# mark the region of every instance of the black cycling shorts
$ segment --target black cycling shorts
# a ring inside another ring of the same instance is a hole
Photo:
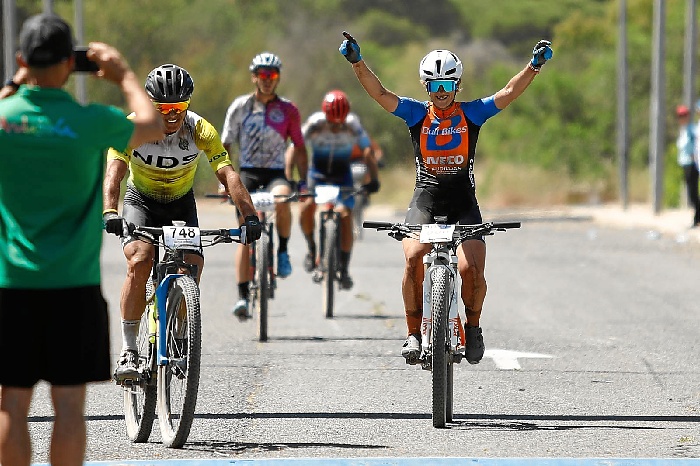
[[[247,168],[240,169],[239,175],[242,182],[250,194],[259,190],[263,190],[269,192],[275,187],[280,185],[289,187],[291,190],[291,185],[285,174],[284,169]],[[240,217],[240,212],[237,213]]]
[[[415,188],[405,219],[405,223],[420,224],[435,223],[435,216],[447,216],[446,224],[458,224],[467,225],[478,224],[483,222],[478,203],[473,192],[469,189],[459,190],[461,189],[441,190],[433,188]],[[482,236],[479,240],[484,241]]]
[[[42,379],[53,385],[77,385],[110,380],[110,342],[107,304],[102,295],[100,285],[60,289],[14,289],[0,288],[0,354],[4,354],[0,376],[0,385],[13,387],[30,388]]]
[[[170,202],[163,203],[155,200],[141,193],[133,186],[129,184],[124,195],[122,216],[125,220],[138,226],[159,227],[172,225],[174,220],[184,221],[187,226],[199,227],[197,209],[193,189],[182,197]],[[122,239],[122,247],[135,239],[130,236]],[[203,257],[202,251],[193,251],[192,253]]]

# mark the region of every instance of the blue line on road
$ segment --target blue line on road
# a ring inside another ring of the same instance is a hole
[[[458,458],[446,457],[442,458],[304,458],[205,460],[144,460],[102,461],[86,462],[85,466],[667,466],[700,466],[700,459],[660,458],[512,458]],[[48,463],[36,463],[32,466],[48,466]]]

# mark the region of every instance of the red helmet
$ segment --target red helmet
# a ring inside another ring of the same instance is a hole
[[[324,98],[322,105],[322,109],[326,116],[327,121],[334,123],[343,123],[350,111],[350,103],[345,93],[339,90],[334,90],[327,93]]]

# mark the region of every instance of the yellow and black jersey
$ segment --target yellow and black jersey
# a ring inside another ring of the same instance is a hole
[[[206,155],[214,172],[231,163],[228,153],[223,146],[219,134],[209,122],[197,114],[188,110],[182,126],[177,132],[165,136],[163,140],[147,143],[135,148],[129,148],[123,153],[110,147],[108,154],[108,160],[116,159],[122,160],[129,165],[130,174],[128,182],[146,196],[160,202],[170,202],[183,196],[192,188],[199,157],[202,152]]]

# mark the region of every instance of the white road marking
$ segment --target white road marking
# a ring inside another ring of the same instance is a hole
[[[518,359],[521,358],[552,358],[555,356],[544,354],[523,352],[499,349],[487,349],[484,354],[484,357],[491,358],[494,362],[499,370],[517,370],[521,369]]]

